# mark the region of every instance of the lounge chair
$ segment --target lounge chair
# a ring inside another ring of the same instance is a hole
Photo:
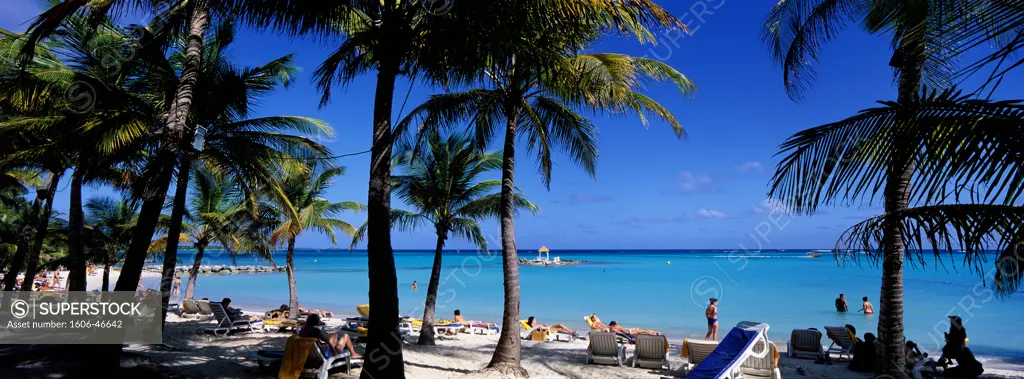
[[[330,371],[336,368],[345,367],[346,373],[350,373],[352,365],[359,365],[363,363],[362,358],[352,359],[348,351],[344,351],[340,354],[327,358],[322,351],[322,346],[316,338],[305,338],[296,336],[290,336],[286,345],[286,351],[261,351],[253,354],[253,358],[259,362],[260,367],[269,366],[288,357],[289,349],[301,346],[308,346],[309,350],[304,362],[302,372],[314,374],[320,379],[325,379],[329,377]],[[281,370],[287,371],[286,365],[282,365]],[[286,376],[284,372],[279,372],[279,375]]]
[[[625,346],[621,344],[617,343],[616,336],[614,333],[590,331],[588,335],[588,345],[586,361],[587,365],[591,363],[621,366],[625,360]]]
[[[771,354],[767,333],[769,324],[750,322],[739,322],[723,339],[710,355],[703,360],[687,373],[686,379],[735,379],[744,377],[742,371],[742,366],[750,357],[763,358]]]
[[[212,319],[215,316],[210,305],[210,300],[199,300],[194,302],[199,310],[200,310],[199,315],[200,319],[204,316]]]
[[[571,342],[575,340],[575,336],[570,334],[558,332],[553,332],[549,330],[543,331],[539,330],[535,327],[530,327],[526,320],[520,320],[521,332],[521,339],[542,342],[558,341]]]
[[[620,333],[615,333],[617,336],[617,342],[625,344],[632,344],[636,341],[634,336]],[[588,326],[592,331],[599,332],[609,332],[609,328],[599,328],[594,326],[594,320],[590,320],[590,316],[585,316],[584,319]],[[600,318],[595,321],[600,321]]]
[[[195,301],[187,299],[183,299],[181,303],[181,310],[180,317],[189,317],[191,316],[200,317],[201,311]]]
[[[633,367],[638,367],[656,369],[671,369],[668,360],[668,347],[667,338],[662,335],[637,335],[633,359]]]
[[[740,367],[740,371],[743,378],[781,379],[781,374],[778,365],[778,361],[779,355],[777,347],[773,342],[766,342],[769,346],[768,354],[761,356],[750,356]],[[765,342],[764,340],[757,340],[754,351],[763,351]]]
[[[689,339],[684,339],[681,350],[681,358],[685,360],[684,366],[687,371],[691,370],[698,364],[709,356],[715,349],[718,345],[718,341],[713,341]]]
[[[235,330],[246,330],[251,331],[257,328],[262,329],[262,320],[256,320],[250,319],[247,315],[245,318],[233,319],[231,317],[221,303],[217,302],[207,303],[214,315],[214,319],[217,324],[215,326],[204,329],[204,331],[217,335],[223,334],[226,335]]]
[[[826,334],[832,342],[826,352],[829,356],[833,353],[838,353],[840,356],[836,359],[841,359],[845,354],[848,359],[852,357],[853,349],[856,344],[856,340],[851,337],[847,329],[843,326],[825,326]]]
[[[466,331],[471,334],[492,335],[498,334],[500,331],[500,327],[496,325],[491,323],[487,323],[476,321],[469,321],[463,325],[466,325],[467,327]]]
[[[791,358],[814,359],[823,358],[825,354],[823,347],[821,343],[822,333],[815,329],[794,329],[791,334],[791,338],[787,343],[787,355]]]

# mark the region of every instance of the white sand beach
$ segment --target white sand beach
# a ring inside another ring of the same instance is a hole
[[[184,377],[249,378],[274,378],[276,373],[262,370],[250,356],[257,350],[281,350],[289,334],[274,332],[244,332],[221,337],[204,335],[199,332],[207,322],[181,318],[171,315],[164,336],[165,346],[131,346],[128,350],[140,354],[169,374]],[[522,342],[522,366],[535,378],[644,378],[685,377],[685,372],[680,369],[683,363],[679,355],[680,341],[670,341],[670,355],[671,371],[584,364],[587,342],[582,340],[571,342]],[[464,378],[471,379],[496,377],[479,371],[487,365],[497,341],[497,335],[488,336],[462,334],[438,340],[437,345],[431,347],[406,344],[404,350],[407,378]],[[849,371],[844,362],[828,366],[816,364],[812,361],[786,358],[784,344],[779,347],[782,352],[779,364],[783,378],[807,377],[812,378],[860,379],[871,375]],[[987,369],[983,378],[1024,378],[1024,371]],[[351,375],[340,373],[335,377],[357,377],[360,370],[354,369]],[[328,327],[340,325],[340,317],[328,321]],[[627,347],[627,359],[633,355],[633,347]],[[805,375],[798,375],[796,367],[804,367]]]

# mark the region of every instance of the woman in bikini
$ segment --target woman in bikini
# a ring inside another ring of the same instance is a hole
[[[708,323],[708,331],[706,335],[705,340],[717,340],[718,324],[718,317],[717,304],[718,300],[715,298],[710,298],[710,305],[706,308],[705,313]]]

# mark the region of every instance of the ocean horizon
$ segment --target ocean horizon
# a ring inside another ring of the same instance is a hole
[[[552,267],[520,266],[521,317],[535,316],[545,324],[562,323],[586,333],[583,317],[595,312],[606,323],[614,320],[627,327],[659,330],[677,344],[684,338],[703,338],[707,328],[703,310],[711,296],[719,299],[720,338],[739,321],[757,321],[771,324],[770,339],[784,344],[793,329],[853,324],[860,335],[877,330],[877,316],[857,312],[865,295],[878,311],[881,268],[866,260],[837,262],[828,249],[783,249],[752,252],[718,249],[606,249],[552,251],[549,256],[588,261],[581,265]],[[971,349],[989,365],[1013,367],[1024,365],[1024,345],[1012,326],[1015,315],[1024,314],[1023,292],[1001,298],[991,288],[995,254],[990,252],[982,274],[962,266],[957,254],[943,256],[938,262],[929,254],[922,265],[908,262],[904,275],[905,338],[917,342],[922,349],[937,355],[943,342],[943,332],[948,330],[948,315],[959,315],[967,328]],[[355,305],[367,303],[366,250],[318,249],[297,249],[295,257],[299,303],[305,307],[329,310],[340,315],[355,315]],[[483,251],[452,249],[445,251],[438,296],[437,318],[449,318],[457,308],[469,319],[501,322],[503,294],[500,250]],[[198,279],[195,297],[217,299],[229,296],[237,306],[250,310],[266,310],[289,302],[286,273],[257,274],[201,275]],[[395,250],[401,314],[421,318],[434,251]],[[231,261],[225,250],[207,250],[204,254],[203,265],[231,265]],[[851,311],[845,313],[835,312],[834,299],[844,292]],[[194,259],[194,250],[180,250],[178,266],[190,267]],[[268,265],[268,261],[239,255],[237,265]],[[536,258],[536,250],[519,250],[520,258]],[[283,265],[284,252],[275,252],[274,261]],[[808,252],[821,253],[820,258],[806,258]],[[410,285],[417,280],[420,289],[413,291]],[[143,285],[157,287],[155,279]]]

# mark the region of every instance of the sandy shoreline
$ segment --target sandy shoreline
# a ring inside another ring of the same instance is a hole
[[[203,328],[212,324],[207,320],[184,319],[171,314],[164,332],[164,345],[131,345],[126,350],[137,354],[158,370],[176,377],[257,378],[276,378],[276,372],[262,371],[250,355],[259,350],[282,350],[289,333],[267,332],[241,332],[220,338],[201,333]],[[522,342],[522,366],[534,377],[559,378],[647,378],[684,377],[683,361],[680,355],[681,338],[670,338],[669,370],[657,370],[584,364],[588,341],[542,343],[529,341]],[[405,344],[403,349],[407,378],[478,378],[491,377],[479,372],[491,358],[498,336],[460,334],[439,339],[434,347]],[[806,377],[810,378],[867,379],[872,375],[849,371],[845,362],[828,366],[786,357],[784,340],[790,331],[771,330],[769,334],[779,347],[782,356],[778,362],[783,378]],[[1004,362],[987,361],[984,378],[1024,378],[1024,367]],[[143,273],[143,287],[156,289],[160,276],[154,272]],[[89,290],[99,290],[103,277],[96,275],[87,277]],[[342,324],[347,312],[336,312],[336,317],[327,321],[329,327],[336,327]],[[634,347],[628,346],[626,352],[627,362],[631,362]],[[355,369],[351,375],[340,374],[336,377],[357,377],[361,370]],[[247,308],[245,313],[260,314],[265,310]],[[112,270],[110,277],[111,284],[115,283],[119,273]],[[803,367],[805,375],[798,375],[797,367]],[[356,346],[361,353],[364,346]],[[830,342],[824,337],[822,344]],[[30,374],[23,377],[37,377]]]
[[[224,337],[215,337],[198,332],[210,322],[184,319],[171,315],[164,333],[164,342],[168,347],[133,345],[128,349],[145,356],[169,373],[186,377],[251,378],[272,378],[277,373],[261,370],[250,355],[257,350],[281,350],[289,334],[274,332],[243,332]],[[609,379],[626,377],[643,378],[684,377],[683,361],[680,357],[680,341],[671,341],[669,358],[672,370],[657,370],[584,364],[587,342],[579,340],[572,342],[542,342],[522,341],[522,364],[532,377]],[[440,340],[432,347],[405,344],[403,350],[408,378],[491,378],[477,371],[485,367],[497,342],[498,335],[487,336],[461,334]],[[810,378],[865,379],[872,375],[848,371],[845,362],[828,366],[816,364],[812,361],[787,358],[784,344],[779,346],[782,354],[779,364],[783,378],[805,377]],[[987,368],[983,378],[1024,378],[1024,371]],[[329,326],[341,324],[343,318],[338,317],[328,321]],[[354,368],[351,376],[340,374],[336,377],[357,377],[360,371]],[[631,359],[634,350],[631,345],[627,350],[627,359]],[[797,375],[797,367],[803,367],[806,375]],[[356,349],[362,351],[362,345]]]

